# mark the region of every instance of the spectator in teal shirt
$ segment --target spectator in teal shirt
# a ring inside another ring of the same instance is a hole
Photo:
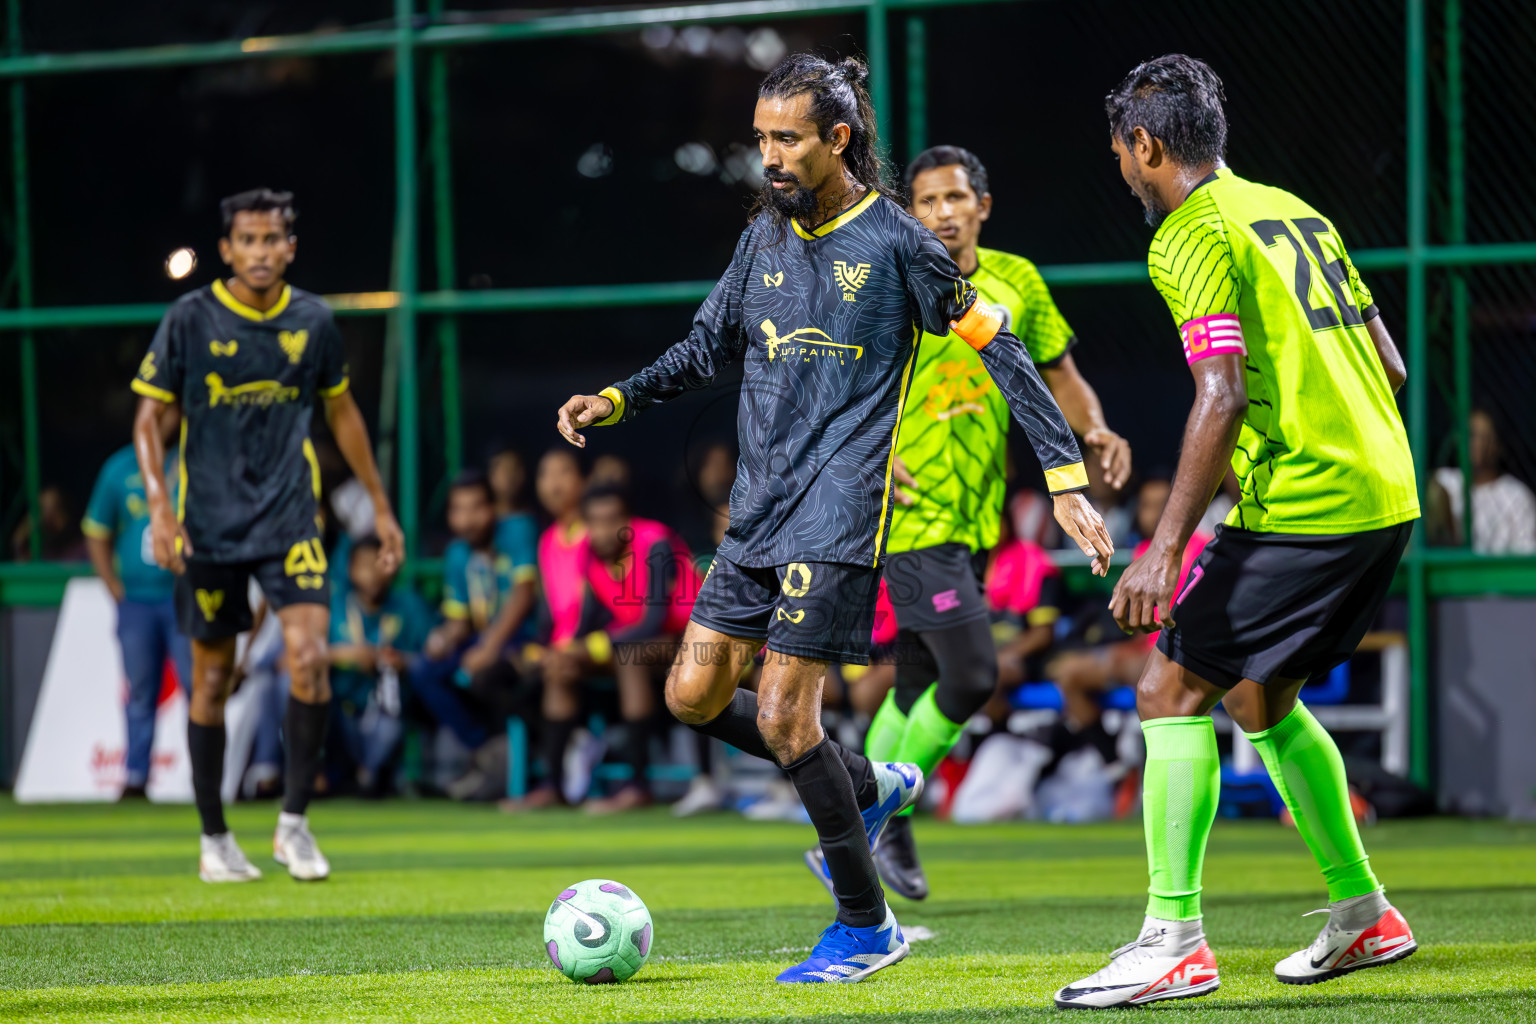
[[[431,614],[423,600],[410,587],[396,584],[395,576],[378,568],[379,540],[369,535],[354,542],[348,554],[349,586],[333,598],[329,643],[333,697],[329,751],[332,768],[355,777],[363,792],[378,795],[384,784],[383,772],[403,734],[401,681],[416,663],[431,626]]]
[[[158,697],[167,657],[173,661],[178,681],[185,692],[190,686],[190,649],[188,641],[179,631],[173,603],[174,575],[155,564],[150,536],[148,505],[132,445],[117,450],[100,469],[82,525],[92,564],[118,604],[117,629],[129,691],[126,709],[127,741],[123,798],[143,797],[148,779]],[[178,481],[175,454],[167,453],[166,480]],[[177,501],[180,483],[172,483],[171,501]]]
[[[456,538],[444,553],[444,622],[429,634],[424,650],[427,659],[411,677],[413,693],[435,721],[449,729],[474,755],[472,769],[448,788],[456,799],[490,799],[500,794],[505,784],[505,723],[511,714],[527,717],[538,704],[535,681],[521,677],[508,656],[531,638],[535,622],[535,591],[538,572],[536,526],[525,512],[498,519],[494,494],[486,474],[472,468],[459,474],[451,484],[448,500],[448,523]]]

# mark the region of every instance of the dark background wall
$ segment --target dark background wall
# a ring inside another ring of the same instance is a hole
[[[1150,233],[1110,158],[1101,97],[1136,61],[1175,49],[1206,57],[1226,80],[1234,170],[1295,191],[1334,219],[1353,250],[1405,244],[1404,36],[1397,2],[1078,3],[1042,1],[944,9],[929,14],[929,140],[967,145],[988,162],[998,206],[982,241],[1047,264],[1142,259]],[[534,44],[470,46],[449,51],[458,288],[713,279],[726,263],[756,181],[749,115],[760,71],[751,66],[753,33],[772,31],[783,47],[845,54],[863,50],[863,17],[831,17],[674,33],[632,33]],[[301,210],[295,284],[323,294],[388,288],[393,220],[392,55],[374,54],[49,78],[29,85],[38,304],[167,301],[216,274],[217,199],[260,183],[295,190]],[[550,413],[568,393],[594,390],[646,363],[687,328],[687,307],[463,317],[463,389],[468,457],[509,441],[533,455],[554,442]],[[1168,315],[1149,285],[1057,289],[1058,302],[1082,340],[1075,356],[1144,466],[1171,465],[1191,388]],[[165,0],[151,8],[58,0],[24,5],[27,48],[66,51],[388,24],[387,0],[247,3]],[[133,400],[125,387],[153,331],[143,328],[41,332],[43,474],[82,505],[99,461],[127,440]],[[1520,414],[1536,374],[1529,347],[1536,281],[1527,270],[1498,270],[1475,275],[1478,398],[1508,410],[1517,471],[1530,475],[1536,428]],[[708,391],[650,415],[644,425],[604,434],[590,451],[617,451],[634,461],[645,511],[664,513],[686,499],[690,444],[733,434],[732,400]],[[1531,75],[1506,62],[1468,60],[1469,133],[1475,150],[1492,157],[1502,117],[1536,122]],[[1518,171],[1488,158],[1469,161],[1473,241],[1527,236],[1536,190]],[[378,317],[344,321],[360,402],[377,416],[384,324]],[[443,467],[433,326],[426,322],[419,379],[424,391],[425,510]],[[19,414],[13,366],[0,374],[0,483],[10,493],[18,482]],[[1536,39],[1536,14],[1501,3],[1492,14],[1469,11],[1469,38]],[[1402,334],[1403,278],[1387,272],[1366,275],[1393,329]],[[161,262],[178,245],[193,245],[202,261],[187,283],[167,280]],[[890,19],[897,66],[891,122],[904,124],[900,16]],[[434,287],[430,201],[423,201],[423,286]],[[1437,437],[1452,426],[1435,391]],[[506,4],[453,4],[470,15]],[[898,127],[892,149],[904,157],[908,142]],[[1021,479],[1038,474],[1026,454]]]

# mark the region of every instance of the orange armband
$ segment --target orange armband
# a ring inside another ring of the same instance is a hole
[[[977,298],[966,313],[957,321],[950,321],[950,329],[975,350],[979,351],[992,341],[1002,326],[1002,319],[1000,314],[990,306]]]

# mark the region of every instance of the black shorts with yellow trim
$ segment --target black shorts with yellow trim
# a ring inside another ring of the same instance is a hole
[[[176,580],[175,601],[179,623],[183,633],[193,640],[212,641],[230,638],[253,627],[253,615],[248,598],[249,580],[255,578],[272,610],[278,611],[291,605],[308,604],[330,605],[330,589],[326,555],[319,537],[294,543],[285,556],[251,561],[224,563],[188,560],[185,572]]]
[[[964,544],[946,543],[916,550],[887,554],[884,570],[887,592],[901,629],[917,632],[939,631],[988,617],[988,610],[976,566],[976,555]]]
[[[773,567],[747,567],[717,555],[697,596],[691,616],[692,621],[728,636],[764,641],[770,652],[836,663],[868,665],[881,571],[875,567],[823,562],[795,562]]]
[[[1353,654],[1381,608],[1412,530],[1412,521],[1383,528],[1346,535],[1304,535],[1254,532],[1221,525],[1191,569],[1173,606],[1175,626],[1160,632],[1156,646],[1164,655],[1212,684],[1228,689],[1242,681],[1303,680],[1328,672]]]

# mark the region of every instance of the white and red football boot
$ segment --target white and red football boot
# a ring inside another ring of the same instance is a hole
[[[1220,985],[1215,958],[1204,936],[1201,921],[1177,922],[1147,917],[1139,939],[1114,951],[1110,964],[1099,971],[1059,990],[1055,996],[1055,1006],[1066,1009],[1081,1008],[1087,1009],[1135,1006],[1158,1001],[1198,997],[1216,991]]]
[[[1296,985],[1313,984],[1333,979],[1358,970],[1380,966],[1406,958],[1416,951],[1417,943],[1404,917],[1378,892],[1342,902],[1329,908],[1330,920],[1312,944],[1275,964],[1275,974],[1279,982]]]

